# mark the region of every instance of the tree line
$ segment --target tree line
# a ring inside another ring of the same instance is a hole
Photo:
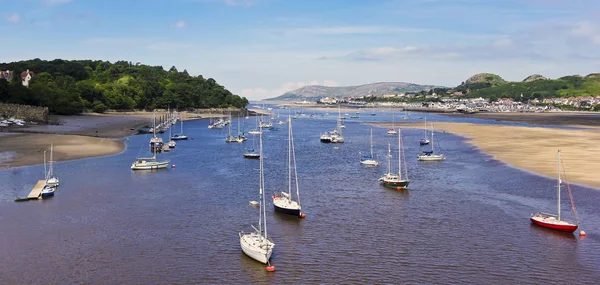
[[[211,78],[205,79],[202,75],[192,76],[185,70],[180,73],[174,65],[167,71],[161,66],[152,66],[124,61],[111,62],[96,60],[67,60],[57,59],[50,61],[34,59],[8,63],[0,63],[0,71],[11,70],[12,76],[11,80],[0,79],[0,102],[31,105],[48,107],[50,112],[58,114],[76,114],[88,110],[101,113],[108,109],[121,110],[167,108],[167,107],[183,109],[196,108],[226,108],[230,107],[241,108],[248,104],[248,99],[233,94]],[[22,85],[21,73],[27,70],[34,72],[28,88]]]

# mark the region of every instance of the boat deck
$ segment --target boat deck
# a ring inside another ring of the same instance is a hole
[[[39,180],[28,195],[27,198],[30,199],[37,199],[41,197],[41,193],[43,189],[46,184],[46,181],[44,180]]]

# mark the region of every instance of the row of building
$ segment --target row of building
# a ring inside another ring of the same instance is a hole
[[[28,87],[29,87],[30,80],[32,79],[35,74],[34,72],[28,69],[25,71],[21,72],[20,76],[22,81],[23,86]],[[0,70],[0,79],[4,79],[8,81],[12,80],[14,73],[9,70],[4,71]]]

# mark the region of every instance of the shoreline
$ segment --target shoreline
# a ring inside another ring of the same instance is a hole
[[[151,126],[153,119],[153,112],[136,111],[134,112],[109,112],[102,114],[93,113],[68,116],[51,116],[52,121],[58,122],[58,124],[35,125],[27,125],[23,127],[9,127],[5,133],[0,128],[0,170],[33,165],[43,164],[43,150],[49,151],[51,141],[54,147],[54,161],[63,161],[94,157],[100,157],[122,153],[125,149],[125,138],[136,134],[141,127]],[[180,112],[182,121],[222,117],[227,117],[222,110],[206,110],[206,113],[200,113]],[[156,112],[157,117],[165,115],[166,111]],[[249,111],[251,116],[256,115],[254,111]]]
[[[595,174],[600,167],[600,161],[580,157],[582,148],[590,153],[600,153],[600,133],[593,129],[556,129],[541,127],[530,127],[493,125],[462,123],[436,122],[435,127],[436,133],[443,132],[451,133],[465,138],[467,143],[475,147],[484,153],[510,166],[549,178],[556,178],[557,149],[561,149],[562,162],[568,175],[570,183],[582,185],[593,188],[600,189],[600,177]],[[396,127],[406,128],[423,129],[422,123],[397,123]],[[389,128],[393,123],[371,123],[372,125],[383,128]]]

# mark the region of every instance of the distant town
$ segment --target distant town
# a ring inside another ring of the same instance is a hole
[[[466,113],[487,112],[543,112],[572,110],[587,111],[600,111],[600,96],[586,96],[563,98],[559,98],[529,99],[522,102],[509,98],[488,99],[480,97],[478,98],[463,98],[461,92],[455,92],[441,97],[435,93],[424,95],[417,93],[390,93],[377,96],[364,96],[353,98],[343,98],[327,97],[314,101],[303,100],[294,102],[294,104],[303,105],[339,105],[362,107],[404,108],[410,110],[426,110],[434,112],[462,112]]]

